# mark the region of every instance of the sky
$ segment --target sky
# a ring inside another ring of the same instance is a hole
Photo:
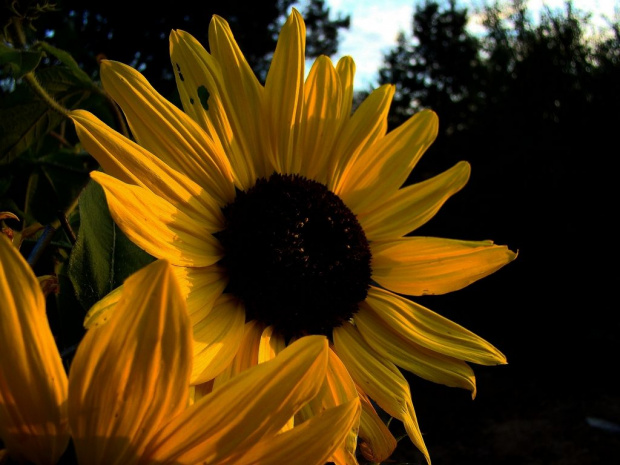
[[[330,7],[332,17],[336,17],[338,13],[351,15],[351,24],[348,31],[341,31],[340,35],[341,39],[338,54],[333,57],[334,63],[343,55],[351,55],[356,63],[355,89],[360,90],[365,90],[376,87],[377,70],[381,66],[383,55],[395,46],[398,33],[402,31],[410,35],[414,4],[422,3],[422,0],[326,0],[326,4]],[[600,18],[603,13],[612,18],[614,13],[614,6],[620,9],[620,0],[573,0],[573,5],[580,10],[592,12],[594,16],[593,20]],[[528,7],[532,13],[538,12],[543,4],[551,8],[563,8],[564,0],[529,0]],[[459,1],[459,5],[472,5],[475,3]],[[470,12],[474,9],[469,6]]]

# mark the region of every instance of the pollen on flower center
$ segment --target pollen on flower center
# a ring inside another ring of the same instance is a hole
[[[260,178],[250,190],[238,192],[234,201],[223,208],[227,227],[217,234],[226,254],[221,263],[229,274],[228,292],[233,293],[245,303],[247,319],[256,319],[273,326],[287,337],[309,334],[331,334],[331,330],[350,318],[358,310],[358,304],[366,298],[371,276],[371,253],[366,237],[357,219],[340,198],[320,183],[297,175],[272,174],[268,179]]]

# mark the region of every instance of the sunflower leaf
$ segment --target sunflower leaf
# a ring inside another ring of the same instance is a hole
[[[19,50],[1,43],[0,44],[0,67],[8,67],[14,78],[19,79],[29,72],[33,71],[38,66],[43,55],[43,53],[39,51],[33,51]]]
[[[68,274],[75,289],[77,298],[85,309],[89,309],[96,302],[120,285],[131,274],[154,260],[154,258],[132,243],[122,232],[114,222],[110,215],[102,188],[96,183],[91,181],[82,193],[79,201],[80,223],[77,241],[73,249],[70,257]]]
[[[81,69],[79,65],[71,55],[71,54],[61,49],[54,47],[46,42],[41,41],[36,45],[42,50],[48,54],[53,56],[66,66],[71,73],[73,77],[77,78],[81,82],[87,87],[97,88],[86,72]]]

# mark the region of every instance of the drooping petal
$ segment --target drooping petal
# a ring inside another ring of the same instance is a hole
[[[111,215],[118,226],[134,243],[155,257],[169,260],[173,265],[184,266],[208,266],[218,261],[222,256],[221,246],[211,233],[215,230],[215,225],[208,225],[203,221],[195,220],[163,199],[144,188],[124,183],[103,173],[94,171],[90,176],[104,188]]]
[[[18,460],[26,460],[39,465],[55,464],[65,450],[69,440],[66,405],[67,393],[67,377],[52,333],[47,320],[44,297],[37,280],[29,265],[5,235],[0,234],[0,432],[0,438],[9,454]]]
[[[328,356],[328,347],[326,338],[322,336],[307,336],[293,343],[272,360],[256,365],[231,379],[220,389],[215,390],[198,401],[163,427],[148,446],[144,459],[154,463],[194,464],[199,463],[219,463],[249,449],[262,439],[274,436],[300,408],[317,394],[324,379]]]
[[[265,168],[268,162],[265,157],[270,151],[264,134],[262,118],[255,117],[262,111],[262,98],[263,90],[239,49],[227,22],[219,16],[214,15],[209,26],[210,45],[213,55],[209,54],[193,36],[183,31],[172,31],[171,36],[171,57],[176,68],[176,76],[180,94],[184,101],[184,107],[210,134],[214,132],[227,155],[232,166],[235,183],[240,189],[246,190],[253,185],[257,177],[265,175]]]
[[[389,133],[375,144],[364,151],[346,167],[346,173],[337,193],[353,211],[364,211],[376,208],[401,187],[421,157],[436,137],[438,129],[438,120],[436,114],[429,110],[423,110],[413,116],[403,124]]]
[[[315,61],[305,83],[301,131],[295,154],[301,161],[300,173],[306,177],[326,184],[328,178],[327,173],[329,166],[329,154],[338,134],[338,130],[343,123],[341,87],[336,71],[330,59],[323,55]]]
[[[495,245],[492,241],[467,241],[430,237],[406,237],[397,240],[371,243],[373,279],[382,286],[394,292],[409,295],[432,295],[443,294],[461,289],[474,282],[493,273],[516,258],[517,254],[504,246]]]
[[[185,174],[205,189],[221,204],[225,204],[234,198],[234,190],[230,163],[221,149],[190,117],[158,93],[139,72],[129,66],[114,61],[104,60],[101,64],[101,78],[105,89],[121,107],[126,116],[133,135],[138,143],[176,170]]]
[[[382,321],[381,317],[363,302],[355,318],[356,326],[366,342],[379,354],[396,365],[430,381],[452,387],[464,388],[472,392],[472,397],[475,397],[476,388],[473,370],[463,361],[430,350],[418,344],[410,338],[406,339]]]
[[[393,333],[409,341],[450,357],[482,365],[495,365],[507,363],[506,358],[500,351],[488,342],[465,328],[450,320],[410,300],[376,287],[371,287],[364,305],[365,309],[360,326],[379,325],[383,326]]]
[[[359,448],[362,455],[369,461],[375,463],[382,463],[391,456],[397,445],[396,440],[382,419],[380,418],[370,400],[363,390],[358,386],[357,388],[362,408],[362,412],[360,420],[359,436],[361,440]]]
[[[333,350],[330,350],[329,355],[328,367],[325,380],[318,395],[302,408],[295,418],[299,420],[305,421],[332,407],[344,404],[358,397],[358,393],[355,385],[345,366],[340,360]],[[359,427],[359,419],[353,425],[344,442],[335,450],[333,456],[328,460],[336,465],[357,465],[357,461],[355,457]]]
[[[184,174],[172,168],[142,147],[110,128],[92,114],[83,110],[76,110],[70,113],[81,142],[86,150],[97,160],[106,173],[124,182],[144,187],[186,213],[195,217],[206,218],[206,222],[210,224],[223,224],[223,217],[220,207],[202,187],[197,184]]]
[[[265,82],[265,94],[266,114],[270,124],[269,138],[271,137],[274,154],[274,169],[280,173],[298,173],[301,165],[301,158],[294,151],[299,133],[303,104],[306,29],[303,19],[297,10],[293,9],[280,33],[270,68]]]
[[[403,422],[409,437],[414,444],[425,456],[430,465],[430,459],[417,420],[413,406],[409,386],[402,374],[394,364],[375,352],[364,340],[355,327],[347,322],[341,326],[334,329],[333,334],[335,351],[343,362],[357,385],[362,386],[366,393],[384,410],[393,417]]]
[[[168,262],[159,260],[143,268],[125,281],[123,294],[107,324],[94,327],[87,332],[76,353],[69,373],[69,420],[78,460],[82,463],[111,465],[133,463],[141,456],[147,442],[161,428],[162,424],[182,411],[187,404],[189,379],[191,371],[191,325],[179,287]]]
[[[332,460],[333,455],[340,444],[344,441],[348,431],[355,427],[359,420],[360,410],[359,399],[355,398],[343,404],[327,409],[292,429],[263,440],[240,457],[229,463],[239,465],[251,464],[272,465],[280,465],[286,463],[297,463],[321,465]],[[352,457],[353,462],[356,457]]]
[[[363,101],[343,127],[337,142],[332,151],[331,167],[329,171],[330,178],[327,183],[327,187],[342,198],[348,206],[347,198],[343,196],[347,191],[345,187],[349,176],[349,171],[363,151],[370,147],[385,136],[387,129],[387,117],[389,109],[395,90],[395,86],[386,84],[376,89]]]
[[[428,180],[408,186],[399,190],[384,202],[369,212],[357,212],[358,219],[369,241],[378,241],[395,239],[411,232],[423,225],[432,218],[446,201],[466,184],[470,173],[470,165],[466,162],[459,162],[452,168]]]
[[[217,376],[231,363],[237,352],[243,338],[245,318],[245,310],[242,304],[229,294],[223,294],[218,299],[210,312],[200,319],[196,316],[192,317],[194,345],[194,359],[193,372],[191,378],[191,384],[198,384],[203,383]]]

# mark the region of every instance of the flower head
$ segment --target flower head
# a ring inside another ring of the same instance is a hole
[[[192,361],[191,324],[180,289],[168,263],[161,259],[137,272],[125,282],[123,291],[107,324],[90,329],[78,347],[67,377],[46,318],[43,294],[29,266],[7,238],[0,236],[0,354],[0,438],[9,455],[20,461],[38,464],[56,464],[64,455],[71,435],[78,463],[101,464],[173,463],[178,464],[212,463],[285,463],[293,459],[321,465],[333,453],[358,421],[360,404],[356,397],[298,426],[284,430],[290,418],[317,395],[326,376],[329,353],[326,337],[316,336],[302,338],[269,362],[248,370],[224,384],[223,388],[194,400],[189,408]]]
[[[294,9],[281,31],[266,82],[262,85],[252,72],[224,19],[214,15],[209,28],[209,53],[188,32],[172,31],[170,38],[171,57],[184,112],[158,94],[137,71],[118,62],[103,61],[101,71],[103,85],[123,110],[134,139],[125,138],[89,113],[77,110],[71,114],[84,147],[99,161],[105,173],[93,172],[91,177],[104,188],[112,216],[127,236],[152,255],[169,260],[182,284],[193,326],[194,350],[193,384],[213,387],[256,364],[269,359],[299,337],[309,334],[326,334],[331,341],[328,374],[319,399],[296,415],[298,420],[312,417],[323,409],[359,394],[363,406],[359,434],[363,440],[362,453],[376,462],[388,458],[397,443],[374,410],[372,400],[393,417],[402,421],[412,441],[429,458],[417,421],[408,384],[399,367],[434,382],[469,389],[475,396],[475,378],[468,362],[486,365],[506,363],[504,355],[484,339],[407,298],[418,295],[452,293],[494,272],[517,257],[509,248],[487,241],[468,241],[407,235],[430,220],[449,197],[461,189],[469,179],[470,165],[465,161],[426,181],[403,187],[409,174],[437,134],[437,116],[430,110],[421,111],[393,131],[387,132],[387,114],[394,91],[392,84],[379,87],[352,113],[354,61],[346,56],[335,65],[325,55],[316,60],[305,80],[305,24]],[[355,430],[331,459],[338,464],[355,462]],[[85,325],[99,325],[113,309],[114,295],[92,309]]]

